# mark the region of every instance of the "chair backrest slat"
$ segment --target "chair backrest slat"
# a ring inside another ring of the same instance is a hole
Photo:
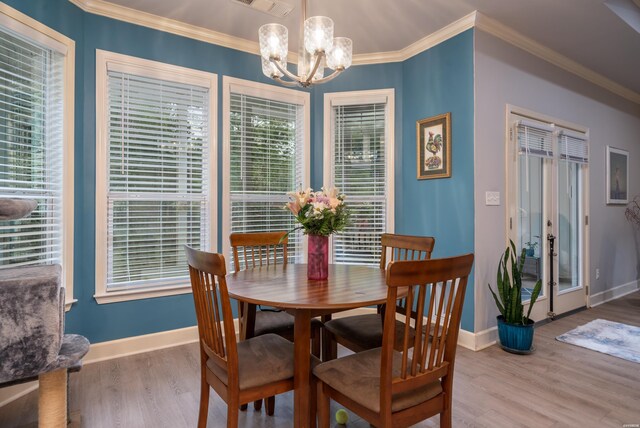
[[[276,231],[274,232],[240,233],[232,233],[230,236],[230,242],[233,253],[234,267],[236,271],[249,267],[277,265],[280,259],[285,266],[288,261],[288,237],[286,231]],[[241,259],[240,255],[244,256]]]
[[[229,296],[226,283],[226,267],[224,255],[204,252],[185,246],[185,250],[188,263],[198,326],[199,338],[202,352],[215,361],[215,363],[227,370],[229,385],[238,382],[238,368],[236,338]]]
[[[463,301],[468,278],[473,264],[473,253],[462,256],[431,260],[396,260],[387,265],[386,280],[389,287],[386,306],[396,305],[398,295],[402,297],[406,294],[406,304],[400,318],[405,324],[402,340],[398,341],[395,335],[396,313],[387,310],[384,319],[381,371],[381,409],[387,408],[385,400],[390,400],[393,393],[417,388],[442,377],[452,374]],[[393,372],[394,343],[402,343],[399,373],[395,378]],[[414,332],[408,327],[416,312],[420,315],[417,320]],[[426,309],[427,316],[426,323],[422,320]]]
[[[388,263],[397,260],[421,260],[430,258],[435,244],[435,239],[431,237],[416,236],[393,234],[386,233],[381,235],[381,250],[380,269],[386,269]]]

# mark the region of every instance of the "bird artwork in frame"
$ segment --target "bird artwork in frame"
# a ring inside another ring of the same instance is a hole
[[[451,177],[451,112],[417,121],[416,125],[417,163],[417,179],[445,178]]]

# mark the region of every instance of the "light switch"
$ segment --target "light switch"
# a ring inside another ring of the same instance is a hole
[[[500,204],[500,192],[494,191],[487,191],[486,194],[486,205],[489,206],[499,206]]]

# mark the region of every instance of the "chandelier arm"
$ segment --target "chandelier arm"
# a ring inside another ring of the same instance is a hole
[[[286,81],[277,76],[272,76],[272,79],[285,86],[290,87],[294,87],[298,86],[298,83],[294,81]]]
[[[342,73],[345,69],[337,69],[331,74],[323,78],[318,79],[310,82],[312,84],[320,84],[328,82],[332,80]]]
[[[270,62],[274,64],[278,70],[292,80],[296,82],[300,82],[300,78],[291,73],[287,68],[283,67],[282,67],[280,63],[274,59],[270,58]]]
[[[313,76],[314,76],[318,69],[322,59],[325,55],[324,51],[319,53],[315,54],[315,63],[313,67],[308,75],[304,80],[304,83],[308,85],[312,83]]]

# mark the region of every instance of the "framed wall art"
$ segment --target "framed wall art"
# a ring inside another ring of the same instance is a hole
[[[628,162],[629,154],[627,151],[607,146],[606,149],[606,190],[607,188],[606,201],[607,204],[628,204]]]
[[[422,179],[445,178],[451,177],[451,112],[420,120],[416,122],[417,166],[417,178]]]

